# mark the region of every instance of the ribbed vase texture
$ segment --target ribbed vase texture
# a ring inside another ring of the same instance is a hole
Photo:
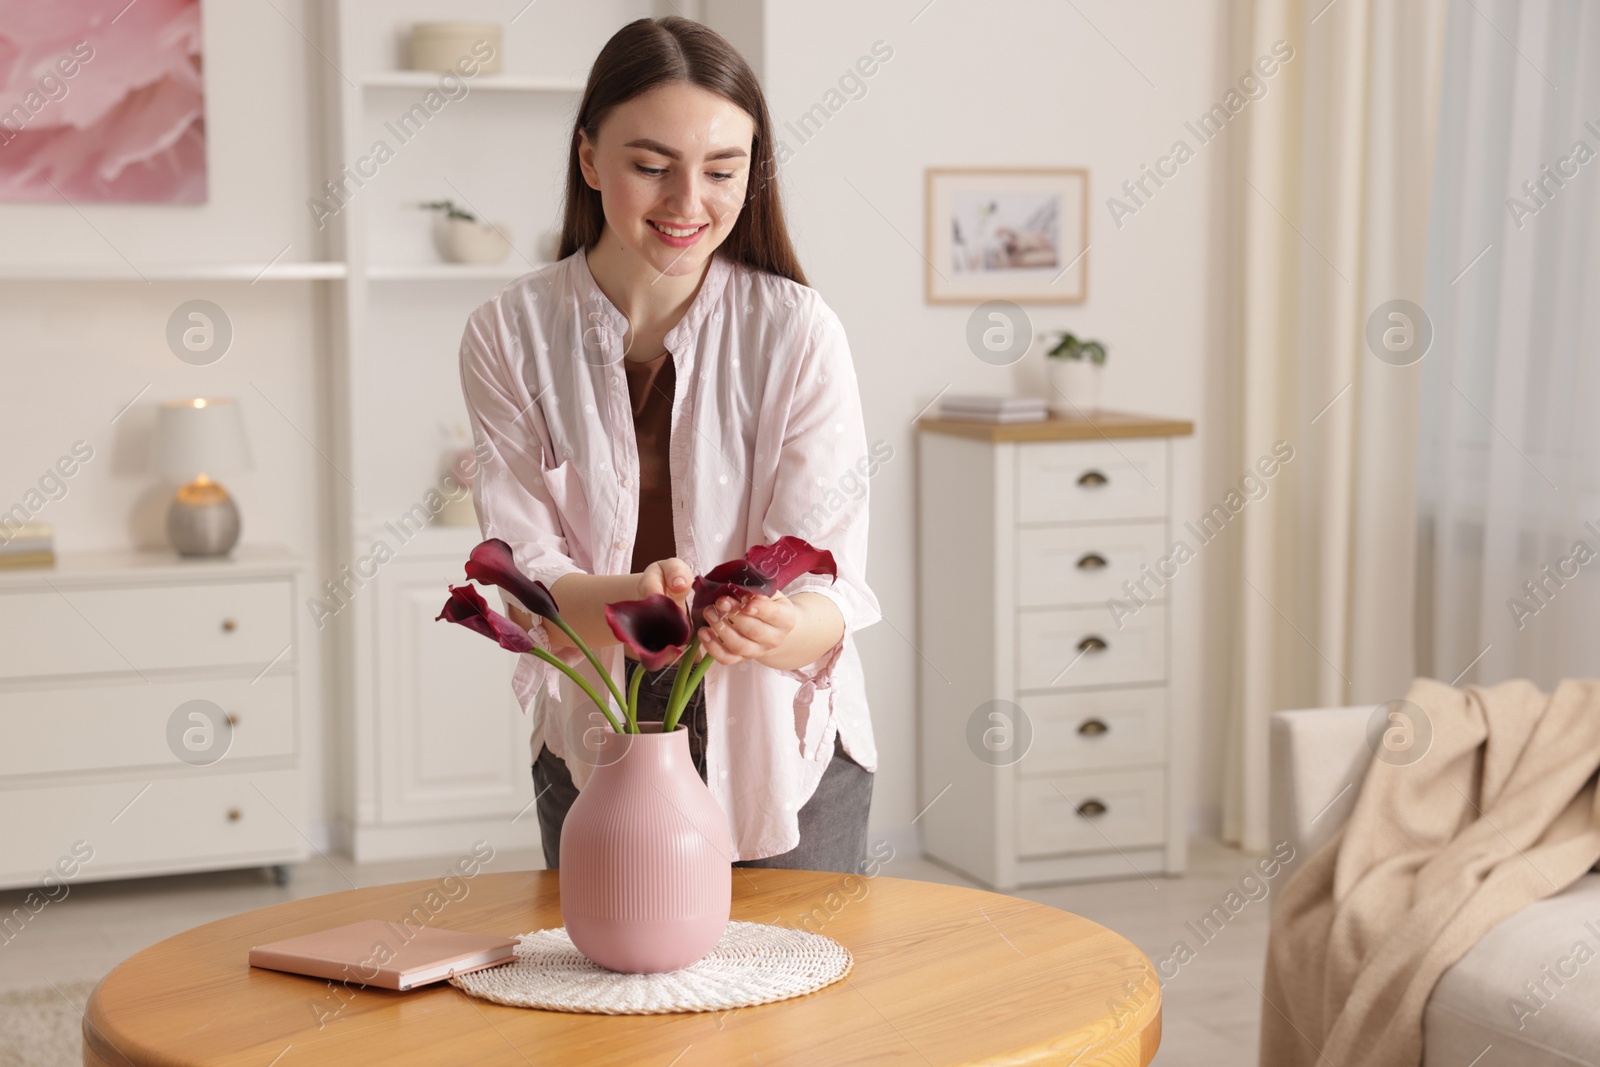
[[[567,814],[561,834],[559,880],[563,922],[575,946],[594,963],[618,972],[649,973],[677,970],[699,960],[716,945],[729,922],[731,907],[731,846],[726,817],[691,760],[685,727],[662,735],[659,723],[640,723],[640,734],[606,733],[597,751],[587,754],[597,765]]]

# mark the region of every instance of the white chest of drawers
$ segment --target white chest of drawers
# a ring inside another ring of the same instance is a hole
[[[1060,881],[1180,872],[1186,861],[1186,802],[1173,770],[1168,606],[1163,583],[1149,580],[1171,543],[1171,438],[1193,432],[1188,422],[1103,413],[1091,419],[1002,426],[926,417],[919,425],[919,592],[921,831],[925,854],[999,889]],[[1131,580],[1148,590],[1135,605],[1123,584]],[[1137,610],[1113,613],[1113,597]]]
[[[65,556],[53,568],[0,571],[0,888],[246,866],[282,866],[304,858],[299,759],[301,700],[296,630],[301,564],[280,550],[241,548],[229,560],[189,561],[158,552]]]

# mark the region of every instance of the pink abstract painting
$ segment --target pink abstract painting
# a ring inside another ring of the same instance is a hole
[[[0,201],[203,203],[207,196],[207,181],[200,0],[72,0],[66,3],[44,3],[39,0],[0,0]]]

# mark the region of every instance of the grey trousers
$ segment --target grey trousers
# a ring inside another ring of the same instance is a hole
[[[868,820],[874,775],[849,758],[836,735],[832,756],[815,791],[798,813],[800,843],[792,850],[778,855],[734,862],[733,866],[780,868],[859,873],[865,860]],[[560,836],[565,817],[578,793],[564,761],[542,745],[532,770],[544,857],[549,868],[559,869]],[[670,665],[659,671],[646,671],[640,687],[638,721],[662,722],[676,667]],[[688,726],[691,756],[703,781],[707,776],[705,761],[706,717],[703,686],[697,690],[681,721]],[[628,659],[628,681],[640,666],[637,660]]]

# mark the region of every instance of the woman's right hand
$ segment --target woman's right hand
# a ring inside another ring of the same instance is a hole
[[[639,577],[639,599],[656,594],[668,595],[687,611],[687,600],[691,593],[694,574],[691,568],[682,559],[671,558],[651,563]]]

